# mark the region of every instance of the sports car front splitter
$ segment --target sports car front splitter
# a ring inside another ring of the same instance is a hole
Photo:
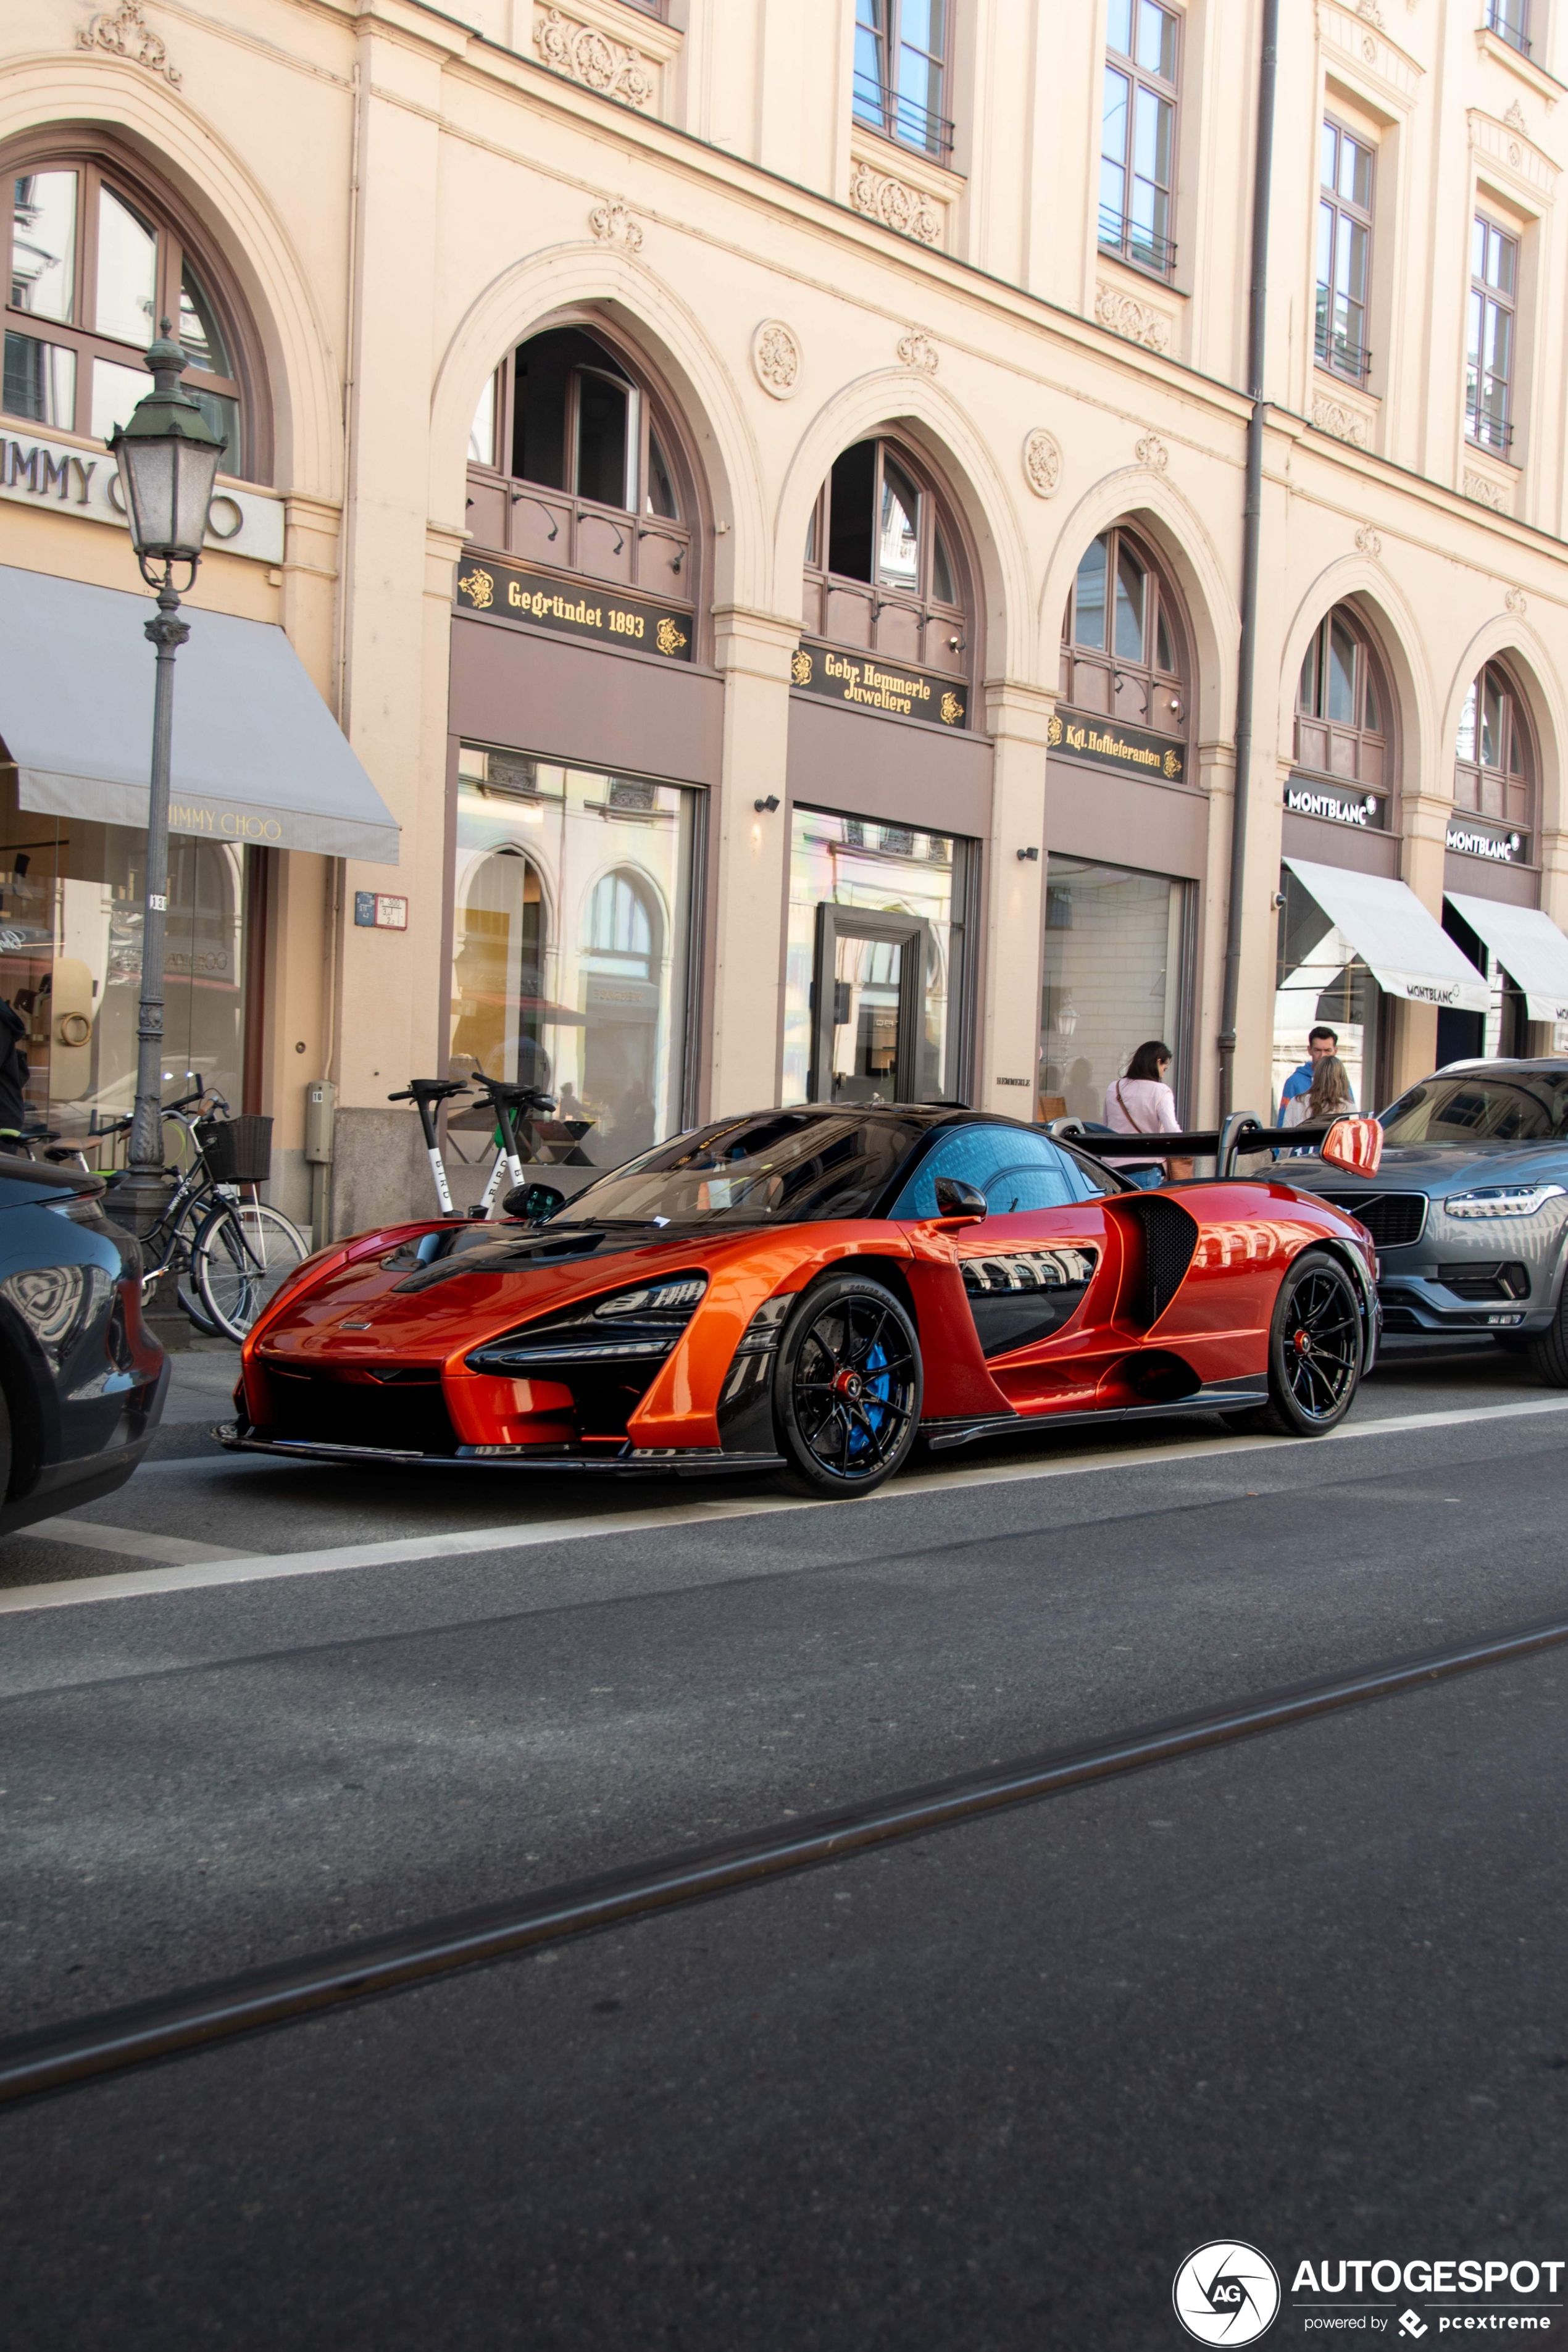
[[[235,1422],[215,1424],[210,1434],[229,1451],[251,1451],[288,1459],[432,1468],[500,1468],[601,1475],[681,1476],[746,1474],[786,1467],[784,1457],[774,1453],[734,1453],[717,1448],[630,1449],[615,1454],[565,1454],[532,1447],[496,1445],[459,1447],[455,1453],[434,1453],[242,1433]]]

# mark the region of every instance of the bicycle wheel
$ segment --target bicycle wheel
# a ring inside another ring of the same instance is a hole
[[[192,1263],[196,1288],[202,1303],[221,1331],[237,1340],[243,1339],[280,1285],[308,1255],[303,1235],[281,1213],[265,1204],[220,1202],[202,1223],[192,1249]]]
[[[170,1254],[178,1304],[195,1328],[205,1337],[226,1336],[204,1306],[198,1294],[194,1260],[195,1243],[201,1226],[211,1213],[211,1202],[198,1193],[188,1202],[178,1222],[171,1240]]]

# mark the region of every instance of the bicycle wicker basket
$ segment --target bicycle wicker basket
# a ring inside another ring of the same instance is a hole
[[[227,1119],[210,1118],[196,1121],[195,1133],[208,1173],[216,1183],[261,1183],[268,1180],[270,1171],[272,1118],[268,1116],[248,1114]]]

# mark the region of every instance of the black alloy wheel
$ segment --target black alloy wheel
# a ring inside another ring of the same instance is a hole
[[[1224,1416],[1229,1425],[1241,1430],[1301,1436],[1322,1435],[1343,1421],[1357,1391],[1363,1361],[1362,1308],[1351,1276],[1334,1257],[1314,1249],[1295,1259],[1281,1282],[1270,1329],[1268,1361],[1269,1402],[1255,1410]]]
[[[816,1494],[840,1496],[868,1494],[903,1465],[916,1439],[921,1404],[922,1370],[916,1330],[906,1310],[889,1292],[862,1276],[841,1274],[819,1281],[803,1295],[784,1333],[774,1377],[774,1407],[779,1443],[796,1479]]]

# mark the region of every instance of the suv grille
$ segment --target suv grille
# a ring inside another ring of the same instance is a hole
[[[1417,1192],[1371,1192],[1357,1194],[1324,1191],[1321,1195],[1356,1218],[1367,1228],[1379,1250],[1410,1245],[1421,1238],[1428,1206],[1427,1195]]]

